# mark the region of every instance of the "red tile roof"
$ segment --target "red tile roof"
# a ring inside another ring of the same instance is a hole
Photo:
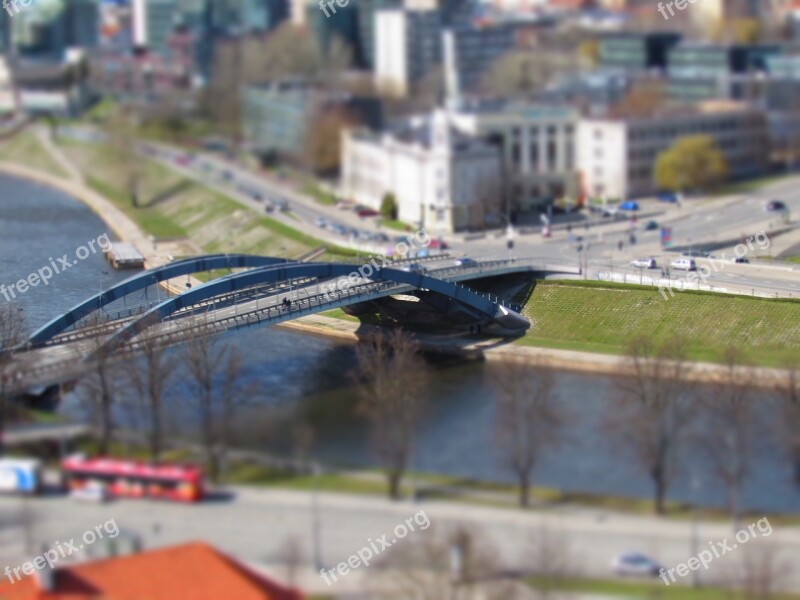
[[[197,542],[56,569],[54,591],[45,592],[36,576],[29,576],[12,585],[6,577],[0,581],[0,599],[5,600],[276,600],[304,600],[302,594],[267,579],[207,544]]]

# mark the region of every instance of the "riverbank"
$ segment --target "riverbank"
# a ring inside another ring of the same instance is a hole
[[[743,353],[743,361],[755,366],[738,369],[740,380],[770,387],[785,377],[787,372],[777,367],[792,361],[800,362],[799,336],[791,333],[800,321],[800,303],[766,304],[771,301],[683,293],[667,302],[662,301],[656,290],[631,286],[545,283],[539,286],[524,311],[535,325],[528,334],[512,343],[505,340],[475,338],[467,335],[432,336],[420,335],[420,340],[427,351],[488,360],[518,360],[564,370],[607,375],[628,374],[632,372],[629,359],[624,356],[626,344],[633,335],[651,334],[654,339],[663,340],[665,335],[678,333],[693,345],[686,368],[689,380],[714,383],[727,375],[727,369],[718,362],[727,339],[739,339],[753,357]],[[45,132],[38,130],[39,150],[51,156],[53,163],[59,165],[60,177],[32,167],[6,161],[0,162],[0,172],[57,189],[89,206],[108,226],[120,240],[133,243],[146,255],[148,269],[169,263],[173,257],[203,253],[201,246],[190,239],[183,242],[158,242],[114,202],[89,186],[87,177],[46,136]],[[287,329],[355,342],[373,328],[339,312],[336,319],[326,315],[308,316],[280,326]],[[183,291],[179,288],[165,284],[173,292]],[[777,306],[784,310],[779,313],[771,309]]]

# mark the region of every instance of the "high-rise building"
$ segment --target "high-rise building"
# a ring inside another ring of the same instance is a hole
[[[68,45],[84,48],[93,48],[98,45],[100,37],[100,10],[98,0],[71,0],[67,3],[66,22]]]

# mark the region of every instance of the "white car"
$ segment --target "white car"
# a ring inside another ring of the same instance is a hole
[[[98,503],[104,503],[110,499],[110,495],[106,486],[98,482],[89,482],[82,487],[75,489],[70,492],[70,497],[76,500],[80,501]]]
[[[639,552],[627,552],[616,557],[612,562],[612,569],[616,575],[625,576],[658,576],[663,568],[657,561],[643,553]]]
[[[631,265],[636,268],[649,269],[654,269],[658,267],[657,262],[655,258],[649,257],[651,258],[641,258],[631,261]]]
[[[676,270],[695,271],[697,270],[697,268],[695,260],[690,258],[681,258],[676,260],[671,263],[671,267]]]

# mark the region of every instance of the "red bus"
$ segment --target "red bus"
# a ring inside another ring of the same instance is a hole
[[[154,464],[138,461],[107,458],[90,458],[80,455],[75,455],[62,460],[62,469],[65,483],[69,490],[79,490],[87,486],[103,486],[111,496],[118,497],[165,499],[186,502],[196,502],[202,500],[205,494],[204,481],[204,474],[201,468],[195,466],[164,463]]]

